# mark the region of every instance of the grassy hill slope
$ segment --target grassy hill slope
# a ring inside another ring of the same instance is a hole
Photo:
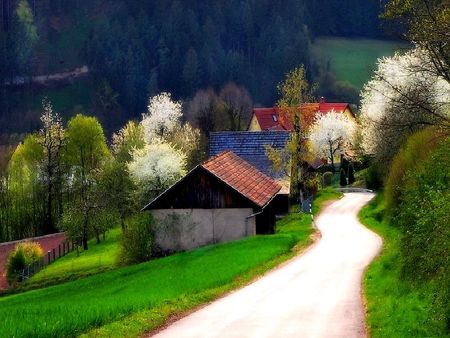
[[[338,38],[332,37],[323,37],[317,39],[313,45],[313,55],[317,62],[326,68],[328,63],[331,71],[335,72],[336,76],[339,81],[347,81],[358,89],[362,89],[363,85],[369,80],[373,70],[375,69],[377,59],[385,56],[389,56],[393,55],[395,51],[407,48],[408,46],[399,42],[388,41],[384,40],[364,39]]]

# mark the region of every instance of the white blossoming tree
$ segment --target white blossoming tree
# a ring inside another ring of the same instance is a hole
[[[179,125],[182,115],[182,106],[181,102],[173,101],[170,93],[162,93],[151,98],[150,99],[148,107],[148,113],[143,114],[143,118],[141,123],[144,128],[145,141],[150,144],[156,138],[164,138],[171,134],[175,128]]]
[[[351,143],[355,129],[355,123],[350,120],[346,115],[332,111],[323,115],[319,113],[309,133],[309,140],[311,144],[312,150],[316,156],[323,156],[330,159],[333,171],[335,171],[335,163],[334,159],[337,153],[338,153]]]
[[[380,59],[378,63],[378,68],[371,79],[365,86],[362,92],[361,113],[363,147],[366,152],[374,155],[380,163],[388,164],[396,153],[401,145],[408,135],[429,125],[437,125],[450,129],[450,84],[435,71],[434,60],[424,50],[416,48],[403,54],[398,53],[392,57]]]
[[[154,197],[163,191],[176,181],[181,178],[197,159],[200,132],[187,123],[182,124],[182,106],[180,102],[172,101],[170,93],[163,93],[150,98],[148,113],[144,114],[140,124],[143,130],[144,146],[139,148],[134,146],[128,166],[130,172],[140,189],[142,202],[147,203],[150,197]]]
[[[136,150],[133,155],[133,160],[129,165],[129,169],[134,179],[138,184],[143,194],[143,198],[147,200],[142,202],[148,202],[148,197],[156,196],[183,176],[186,172],[186,155],[181,151],[176,149],[168,143],[158,141],[150,144],[146,144],[144,148]]]

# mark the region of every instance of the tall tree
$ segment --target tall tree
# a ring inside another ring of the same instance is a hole
[[[88,249],[88,242],[90,220],[97,207],[97,202],[93,193],[93,189],[96,183],[96,175],[98,171],[102,166],[106,158],[110,156],[103,130],[100,124],[96,118],[85,116],[78,114],[69,121],[67,131],[67,157],[69,162],[72,166],[72,172],[76,189],[79,193],[79,207],[83,215],[83,222],[81,239],[84,250]]]
[[[293,127],[291,139],[291,162],[290,185],[290,197],[294,202],[302,201],[303,195],[300,186],[302,179],[302,161],[301,154],[305,153],[303,140],[306,136],[306,132],[302,127],[302,114],[309,114],[307,106],[303,107],[305,103],[313,101],[313,89],[307,81],[305,67],[301,65],[288,72],[284,81],[278,85],[278,89],[280,98],[277,104],[281,112],[281,118],[291,123]]]
[[[250,96],[248,92],[244,87],[238,86],[233,83],[229,83],[224,86],[220,92],[219,96],[224,106],[224,110],[229,120],[229,129],[233,131],[237,131],[242,129],[247,122],[250,116],[252,106],[252,102]]]
[[[48,233],[52,232],[56,229],[55,213],[55,208],[54,201],[56,196],[58,203],[58,211],[57,216],[61,216],[62,212],[62,181],[61,156],[65,141],[65,132],[61,118],[58,114],[53,112],[53,107],[49,101],[43,100],[43,107],[44,111],[41,117],[42,128],[39,132],[39,137],[38,141],[43,148],[44,156],[43,167],[46,190],[46,227],[45,231]]]

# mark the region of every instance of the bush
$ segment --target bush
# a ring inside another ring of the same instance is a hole
[[[322,178],[323,180],[323,186],[328,186],[332,184],[333,173],[329,171],[328,171],[324,173]]]
[[[430,282],[436,287],[435,294],[435,319],[445,323],[450,328],[450,269],[450,257],[448,253],[450,246],[450,192],[448,188],[450,184],[449,170],[450,166],[450,138],[446,138],[427,160],[408,169],[402,182],[413,182],[413,184],[404,184],[399,187],[402,199],[395,211],[394,223],[399,225],[403,233],[401,241],[402,267],[402,276],[416,283],[423,283]]]
[[[348,184],[352,185],[355,181],[354,170],[353,164],[351,163],[349,163],[348,170]]]
[[[405,145],[394,158],[386,181],[385,188],[386,211],[389,218],[394,214],[396,209],[402,200],[402,187],[414,184],[415,177],[411,177],[408,181],[406,175],[406,171],[420,171],[420,168],[423,164],[431,155],[438,145],[438,143],[442,138],[442,134],[435,128],[428,128],[413,135],[409,138]]]
[[[347,179],[344,169],[341,169],[340,174],[340,186],[347,186]]]
[[[119,264],[123,264],[125,265],[138,263],[150,260],[153,255],[153,220],[150,214],[146,213],[141,213],[130,217],[125,221],[126,226],[123,232],[121,245],[122,245],[119,255]]]
[[[39,243],[35,242],[23,242],[16,245],[15,249],[10,254],[7,261],[6,268],[6,273],[7,279],[10,285],[13,285],[21,281],[20,277],[21,272],[28,266],[36,262],[43,257],[43,252],[42,248]]]
[[[382,183],[381,174],[377,164],[373,162],[365,172],[364,179],[365,179],[366,187],[369,189],[377,190],[378,189],[382,186]]]

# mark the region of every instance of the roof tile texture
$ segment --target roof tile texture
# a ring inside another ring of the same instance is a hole
[[[225,151],[209,159],[201,165],[205,169],[233,188],[259,206],[264,207],[278,192],[282,187],[272,179],[264,174],[231,151]]]
[[[262,130],[291,130],[294,128],[288,118],[283,118],[280,108],[276,107],[270,108],[255,108],[252,113],[255,115]],[[307,128],[313,124],[316,113],[326,114],[334,110],[336,113],[342,113],[349,107],[349,103],[333,103],[321,102],[319,103],[306,103],[302,105],[301,112],[303,126]]]

